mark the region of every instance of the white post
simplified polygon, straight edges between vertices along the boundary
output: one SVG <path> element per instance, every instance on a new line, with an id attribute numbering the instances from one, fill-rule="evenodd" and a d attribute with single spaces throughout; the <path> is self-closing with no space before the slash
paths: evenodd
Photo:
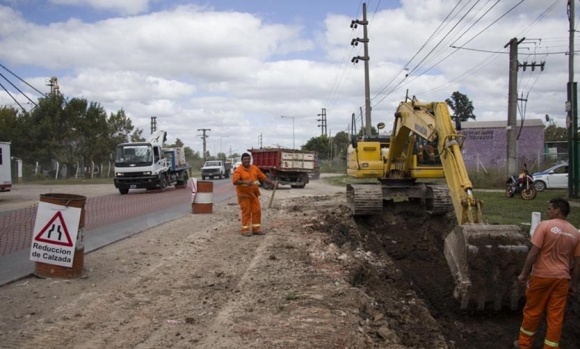
<path id="1" fill-rule="evenodd" d="M 534 232 L 538 225 L 541 221 L 541 212 L 532 212 L 531 222 L 530 233 L 530 238 L 533 236 Z"/>

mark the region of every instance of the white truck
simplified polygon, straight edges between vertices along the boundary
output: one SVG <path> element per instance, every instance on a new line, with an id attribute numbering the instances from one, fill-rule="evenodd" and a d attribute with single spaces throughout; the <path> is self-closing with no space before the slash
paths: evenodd
<path id="1" fill-rule="evenodd" d="M 7 192 L 11 190 L 12 183 L 11 178 L 11 155 L 10 148 L 11 142 L 0 142 L 0 192 Z"/>
<path id="2" fill-rule="evenodd" d="M 207 160 L 201 169 L 201 174 L 202 180 L 209 178 L 213 179 L 214 177 L 223 178 L 229 178 L 231 171 L 231 163 L 220 160 Z"/>
<path id="3" fill-rule="evenodd" d="M 116 149 L 114 185 L 119 190 L 120 194 L 127 194 L 130 189 L 137 189 L 144 188 L 148 190 L 157 189 L 164 189 L 169 186 L 173 185 L 177 188 L 186 188 L 191 167 L 186 161 L 183 147 L 173 148 L 163 148 L 163 143 L 166 139 L 166 131 L 161 130 L 153 133 L 146 142 L 132 142 L 119 144 Z"/>

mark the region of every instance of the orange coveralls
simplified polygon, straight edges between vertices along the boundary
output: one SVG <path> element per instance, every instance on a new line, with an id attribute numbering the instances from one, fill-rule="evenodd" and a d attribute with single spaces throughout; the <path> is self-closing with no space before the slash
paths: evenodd
<path id="1" fill-rule="evenodd" d="M 542 318 L 542 313 L 546 312 L 547 329 L 543 347 L 545 349 L 559 348 L 559 341 L 561 336 L 563 321 L 569 286 L 571 262 L 575 257 L 580 256 L 580 234 L 577 229 L 568 222 L 561 219 L 552 219 L 541 222 L 536 229 L 531 240 L 533 244 L 541 249 L 540 254 L 534 264 L 526 293 L 526 304 L 523 311 L 523 319 L 518 340 L 520 349 L 532 349 L 533 338 Z"/>
<path id="2" fill-rule="evenodd" d="M 236 185 L 236 189 L 238 201 L 241 211 L 242 234 L 246 234 L 249 233 L 251 227 L 252 232 L 256 233 L 260 232 L 261 226 L 261 209 L 259 197 L 260 195 L 259 185 L 255 184 L 250 186 L 246 185 Z M 251 165 L 247 168 L 241 165 L 237 167 L 232 176 L 232 183 L 235 183 L 239 180 L 256 182 L 257 181 L 264 181 L 267 177 L 258 167 Z"/>

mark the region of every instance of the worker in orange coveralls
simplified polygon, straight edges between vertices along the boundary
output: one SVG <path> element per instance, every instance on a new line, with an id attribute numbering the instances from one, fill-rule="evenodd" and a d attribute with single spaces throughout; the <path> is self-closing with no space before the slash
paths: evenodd
<path id="1" fill-rule="evenodd" d="M 243 236 L 262 235 L 266 234 L 261 230 L 261 209 L 259 197 L 260 196 L 259 181 L 265 182 L 269 184 L 273 187 L 278 184 L 273 182 L 257 167 L 250 163 L 250 154 L 244 153 L 241 158 L 243 164 L 237 167 L 232 176 L 232 182 L 236 187 L 238 201 L 241 211 L 241 220 L 242 226 L 241 233 Z"/>
<path id="2" fill-rule="evenodd" d="M 533 338 L 542 318 L 543 313 L 546 312 L 547 329 L 543 349 L 559 348 L 559 342 L 561 335 L 565 309 L 568 294 L 574 295 L 580 278 L 580 234 L 576 228 L 566 220 L 570 207 L 568 201 L 562 198 L 551 199 L 547 210 L 548 220 L 543 221 L 537 226 L 531 239 L 532 247 L 528 254 L 522 271 L 518 277 L 518 281 L 524 285 L 528 280 L 526 295 L 526 302 L 523 312 L 523 319 L 518 340 L 514 342 L 514 348 L 527 349 L 532 348 Z M 572 278 L 569 272 L 573 269 Z"/>

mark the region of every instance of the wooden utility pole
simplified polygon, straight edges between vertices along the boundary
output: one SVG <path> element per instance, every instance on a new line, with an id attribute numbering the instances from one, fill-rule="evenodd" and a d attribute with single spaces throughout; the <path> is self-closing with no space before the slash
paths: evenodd
<path id="1" fill-rule="evenodd" d="M 198 131 L 202 131 L 202 137 L 201 135 L 203 142 L 203 156 L 204 162 L 206 159 L 206 138 L 208 137 L 210 137 L 206 135 L 206 131 L 211 131 L 211 129 L 207 129 L 203 128 L 202 129 L 198 129 Z"/>
<path id="2" fill-rule="evenodd" d="M 371 117 L 370 94 L 369 60 L 368 43 L 369 42 L 367 29 L 368 25 L 366 3 L 363 3 L 363 20 L 352 20 L 350 27 L 353 29 L 357 28 L 357 25 L 363 25 L 363 38 L 358 38 L 352 39 L 351 44 L 353 46 L 357 46 L 359 42 L 362 42 L 364 47 L 364 56 L 354 56 L 350 62 L 357 63 L 361 60 L 364 61 L 365 77 L 365 127 L 364 136 L 371 136 Z"/>

